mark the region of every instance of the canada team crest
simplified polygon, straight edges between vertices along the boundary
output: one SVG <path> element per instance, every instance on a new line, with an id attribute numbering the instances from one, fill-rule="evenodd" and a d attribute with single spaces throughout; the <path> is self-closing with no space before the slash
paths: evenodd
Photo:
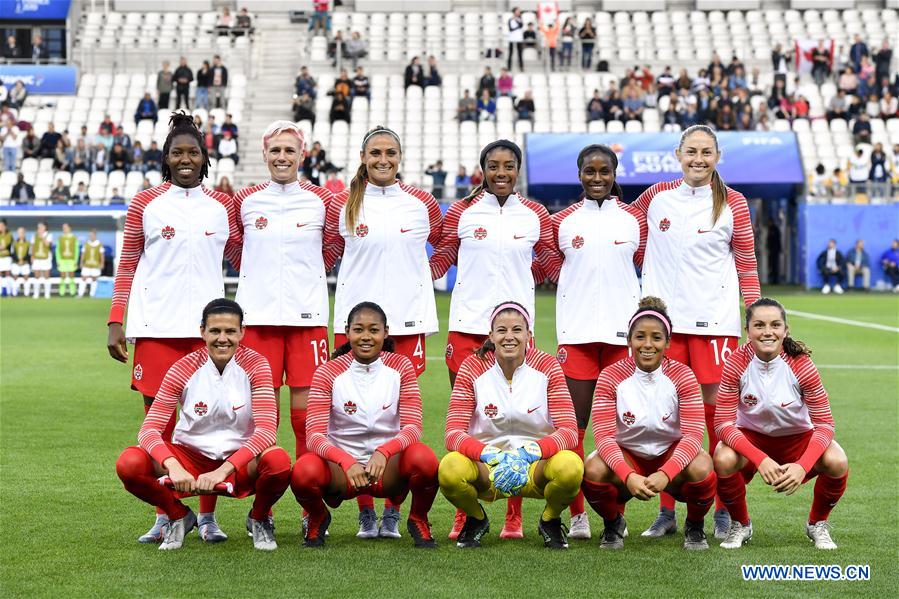
<path id="1" fill-rule="evenodd" d="M 584 239 L 581 235 L 576 235 L 572 240 L 571 244 L 574 249 L 579 249 L 583 247 L 584 243 Z"/>
<path id="2" fill-rule="evenodd" d="M 136 364 L 133 371 L 133 376 L 135 380 L 140 381 L 142 378 L 142 367 L 140 364 Z"/>
<path id="3" fill-rule="evenodd" d="M 754 406 L 758 404 L 758 398 L 752 394 L 748 394 L 742 397 L 743 403 L 748 406 Z"/>
<path id="4" fill-rule="evenodd" d="M 208 411 L 208 405 L 203 402 L 197 402 L 194 406 L 195 413 L 199 416 L 205 416 Z"/>
<path id="5" fill-rule="evenodd" d="M 484 407 L 484 415 L 491 419 L 495 418 L 498 414 L 498 407 L 491 403 Z"/>
<path id="6" fill-rule="evenodd" d="M 268 221 L 264 216 L 260 216 L 256 219 L 255 224 L 255 228 L 259 230 L 263 230 L 267 227 Z"/>
<path id="7" fill-rule="evenodd" d="M 366 236 L 369 232 L 369 228 L 364 224 L 359 224 L 355 230 L 355 235 L 361 238 Z"/>
<path id="8" fill-rule="evenodd" d="M 344 411 L 347 415 L 352 415 L 356 413 L 357 409 L 357 405 L 351 401 L 346 401 L 343 407 Z"/>
<path id="9" fill-rule="evenodd" d="M 454 351 L 452 344 L 447 344 L 445 350 L 445 356 L 447 359 L 451 359 L 453 355 Z"/>
<path id="10" fill-rule="evenodd" d="M 567 360 L 568 356 L 567 349 L 560 347 L 557 352 L 557 360 L 560 364 L 564 364 Z"/>
<path id="11" fill-rule="evenodd" d="M 632 412 L 628 411 L 622 415 L 622 420 L 626 425 L 630 426 L 634 424 L 636 419 L 635 415 Z"/>
<path id="12" fill-rule="evenodd" d="M 664 218 L 660 221 L 659 225 L 659 229 L 663 232 L 666 232 L 670 227 L 671 223 L 669 219 L 665 218 Z"/>
<path id="13" fill-rule="evenodd" d="M 175 229 L 170 226 L 165 226 L 161 231 L 161 236 L 167 240 L 171 240 L 175 235 Z"/>
<path id="14" fill-rule="evenodd" d="M 484 240 L 487 236 L 487 229 L 483 227 L 479 227 L 474 231 L 473 235 L 476 240 Z"/>

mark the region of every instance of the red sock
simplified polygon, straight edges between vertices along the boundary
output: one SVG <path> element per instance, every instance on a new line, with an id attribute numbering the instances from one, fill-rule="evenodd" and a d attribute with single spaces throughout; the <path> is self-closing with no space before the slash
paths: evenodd
<path id="1" fill-rule="evenodd" d="M 392 508 L 398 511 L 401 509 L 402 501 L 404 498 L 397 497 L 392 498 L 385 498 L 384 503 L 384 508 L 387 509 Z"/>
<path id="2" fill-rule="evenodd" d="M 418 442 L 411 445 L 403 451 L 399 461 L 399 472 L 402 477 L 408 479 L 408 488 L 412 495 L 411 507 L 409 517 L 427 521 L 428 515 L 438 490 L 438 484 L 437 475 L 439 463 L 433 451 L 423 443 Z M 389 503 L 398 508 L 399 503 Z M 385 508 L 389 502 L 385 501 Z"/>
<path id="3" fill-rule="evenodd" d="M 713 470 L 706 478 L 701 481 L 695 482 L 688 482 L 681 485 L 680 492 L 687 504 L 687 519 L 696 523 L 702 522 L 713 502 L 715 496 L 717 480 L 716 474 Z"/>
<path id="4" fill-rule="evenodd" d="M 848 472 L 841 477 L 833 477 L 823 474 L 819 474 L 814 488 L 812 505 L 809 517 L 809 523 L 812 524 L 828 519 L 830 512 L 845 492 L 848 476 Z"/>
<path id="5" fill-rule="evenodd" d="M 673 511 L 676 509 L 676 501 L 673 496 L 666 492 L 662 492 L 660 495 L 660 508 L 664 508 Z"/>
<path id="6" fill-rule="evenodd" d="M 577 495 L 570 505 L 570 514 L 574 516 L 585 512 L 584 496 L 583 491 L 579 491 Z M 585 429 L 578 429 L 578 444 L 574 450 L 574 451 L 584 462 L 584 445 Z"/>
<path id="7" fill-rule="evenodd" d="M 143 501 L 157 507 L 157 511 L 167 515 L 172 520 L 176 520 L 185 516 L 188 511 L 187 507 L 176 497 L 173 491 L 160 484 L 155 476 L 152 461 L 149 455 L 139 447 L 129 447 L 122 452 L 116 463 L 116 471 L 126 490 Z"/>
<path id="8" fill-rule="evenodd" d="M 291 459 L 284 449 L 276 448 L 260 457 L 257 468 L 258 476 L 255 483 L 255 497 L 251 512 L 251 518 L 258 520 L 263 520 L 269 515 L 271 508 L 280 498 L 289 485 L 291 477 Z"/>
<path id="9" fill-rule="evenodd" d="M 358 495 L 357 498 L 357 502 L 358 508 L 360 512 L 366 509 L 374 510 L 374 504 L 373 497 L 369 495 Z"/>
<path id="10" fill-rule="evenodd" d="M 308 451 L 306 443 L 306 419 L 307 409 L 297 409 L 291 408 L 290 413 L 290 419 L 292 428 L 295 436 L 296 442 L 295 456 L 298 458 Z"/>
<path id="11" fill-rule="evenodd" d="M 163 431 L 162 435 L 163 441 L 170 441 L 174 430 L 175 422 L 175 414 L 174 411 L 171 417 Z M 148 415 L 152 402 L 148 405 L 145 401 L 144 405 L 145 417 L 147 413 Z M 165 514 L 165 511 L 161 508 L 157 506 L 156 511 L 157 515 Z"/>
<path id="12" fill-rule="evenodd" d="M 750 521 L 746 499 L 746 483 L 743 475 L 740 471 L 730 476 L 724 477 L 719 476 L 717 480 L 717 495 L 721 500 L 729 513 L 732 520 L 740 522 L 744 526 L 748 525 Z"/>
<path id="13" fill-rule="evenodd" d="M 709 440 L 708 451 L 711 456 L 713 456 L 719 440 L 715 431 L 714 424 L 715 418 L 716 406 L 704 403 L 704 413 L 707 432 Z M 720 497 L 716 497 L 715 506 L 716 510 L 724 508 L 724 504 Z"/>
<path id="14" fill-rule="evenodd" d="M 593 509 L 605 520 L 614 522 L 621 513 L 618 502 L 618 490 L 612 483 L 597 483 L 584 479 L 581 487 L 584 497 Z"/>
<path id="15" fill-rule="evenodd" d="M 508 498 L 507 503 L 507 510 L 506 517 L 515 516 L 521 517 L 522 511 L 522 497 L 512 497 Z"/>
<path id="16" fill-rule="evenodd" d="M 296 499 L 312 519 L 319 520 L 324 517 L 326 507 L 322 498 L 323 494 L 322 490 L 331 482 L 331 476 L 330 469 L 325 461 L 315 453 L 308 452 L 297 460 L 292 469 L 290 484 L 292 491 Z"/>

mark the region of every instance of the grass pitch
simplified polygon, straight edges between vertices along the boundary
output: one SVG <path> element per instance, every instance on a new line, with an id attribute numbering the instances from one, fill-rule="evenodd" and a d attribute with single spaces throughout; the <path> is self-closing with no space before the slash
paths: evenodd
<path id="1" fill-rule="evenodd" d="M 594 540 L 572 543 L 567 553 L 544 550 L 535 529 L 541 505 L 532 499 L 524 503 L 525 540 L 499 541 L 504 505 L 489 507 L 492 531 L 480 551 L 460 551 L 445 538 L 452 520 L 453 507 L 439 494 L 430 518 L 441 547 L 433 552 L 414 551 L 404 528 L 402 540 L 358 541 L 355 501 L 336 509 L 327 546 L 322 552 L 301 547 L 300 510 L 289 491 L 275 508 L 279 549 L 272 554 L 254 551 L 242 528 L 249 501 L 219 500 L 219 520 L 231 540 L 216 546 L 205 546 L 192 532 L 181 551 L 163 552 L 135 540 L 151 523 L 153 510 L 125 492 L 114 473 L 114 461 L 123 448 L 134 443 L 143 414 L 139 396 L 129 389 L 129 369 L 109 358 L 105 349 L 107 301 L 0 299 L 0 594 L 6 597 L 61 596 L 344 596 L 409 597 L 512 596 L 531 597 L 844 596 L 849 595 L 894 596 L 899 542 L 897 507 L 897 341 L 897 333 L 798 317 L 790 318 L 794 335 L 812 345 L 836 418 L 836 437 L 849 455 L 851 472 L 847 492 L 831 517 L 837 552 L 816 552 L 803 533 L 813 485 L 806 485 L 792 497 L 777 496 L 756 479 L 748 488 L 755 533 L 752 543 L 739 551 L 725 552 L 711 539 L 709 552 L 683 552 L 681 533 L 654 542 L 638 537 L 654 516 L 658 503 L 629 502 L 627 516 L 631 533 L 622 552 L 599 552 L 600 518 L 591 512 Z M 791 309 L 895 327 L 899 325 L 899 304 L 895 296 L 859 294 L 825 297 L 780 289 L 775 292 Z M 428 371 L 420 378 L 425 404 L 425 442 L 443 456 L 442 434 L 449 389 L 443 355 L 449 296 L 439 295 L 442 332 L 428 339 Z M 743 582 L 741 564 L 870 564 L 870 582 Z M 538 296 L 538 346 L 554 352 L 554 295 Z M 282 419 L 278 442 L 292 453 L 294 440 L 287 419 Z M 678 507 L 681 525 L 686 509 Z"/>

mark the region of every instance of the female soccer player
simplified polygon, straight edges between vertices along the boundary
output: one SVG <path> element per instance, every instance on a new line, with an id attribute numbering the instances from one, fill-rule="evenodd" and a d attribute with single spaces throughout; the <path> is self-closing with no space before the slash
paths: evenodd
<path id="1" fill-rule="evenodd" d="M 584 459 L 583 440 L 591 412 L 596 381 L 604 368 L 628 356 L 627 339 L 628 319 L 637 307 L 641 289 L 634 267 L 641 267 L 647 236 L 645 214 L 621 202 L 621 191 L 615 179 L 618 162 L 616 154 L 606 145 L 591 145 L 582 149 L 577 160 L 579 176 L 584 193 L 580 201 L 552 216 L 553 231 L 558 250 L 565 256 L 560 272 L 549 273 L 557 281 L 556 322 L 558 344 L 557 358 L 565 374 L 578 422 L 578 444 L 575 451 Z M 569 534 L 571 538 L 589 539 L 591 535 L 583 495 L 579 494 L 571 508 L 572 516 Z"/>
<path id="2" fill-rule="evenodd" d="M 441 238 L 430 261 L 434 278 L 442 277 L 453 263 L 459 266 L 450 306 L 449 329 L 445 357 L 452 386 L 463 361 L 482 346 L 489 333 L 489 317 L 493 307 L 506 298 L 521 303 L 531 315 L 535 311 L 535 278 L 541 283 L 547 272 L 558 271 L 562 259 L 554 247 L 550 217 L 544 206 L 523 197 L 515 191 L 522 160 L 521 148 L 509 140 L 498 140 L 486 146 L 481 152 L 479 162 L 485 174 L 484 182 L 465 198 L 454 203 L 447 212 Z M 506 522 L 500 538 L 522 538 L 521 498 L 515 497 L 509 500 Z M 459 510 L 449 537 L 455 540 L 465 521 L 465 513 Z"/>
<path id="3" fill-rule="evenodd" d="M 304 153 L 304 134 L 293 122 L 274 121 L 262 135 L 263 157 L 271 176 L 270 182 L 240 190 L 233 202 L 243 240 L 240 279 L 236 299 L 245 310 L 247 330 L 242 343 L 264 355 L 271 366 L 276 397 L 285 382 L 290 390 L 290 419 L 296 440 L 296 457 L 306 452 L 306 404 L 313 371 L 329 357 L 327 331 L 329 312 L 326 272 L 334 265 L 324 263 L 322 244 L 326 210 L 332 195 L 323 188 L 298 181 L 298 172 Z"/>
<path id="4" fill-rule="evenodd" d="M 403 155 L 400 140 L 393 130 L 378 126 L 369 131 L 363 140 L 360 155 L 361 163 L 348 189 L 336 195 L 327 210 L 324 240 L 328 253 L 325 261 L 332 263 L 342 256 L 336 287 L 333 322 L 335 348 L 346 343 L 345 331 L 349 309 L 368 298 L 376 298 L 386 313 L 395 343 L 395 352 L 411 359 L 416 375 L 420 376 L 426 369 L 425 337 L 438 331 L 436 306 L 426 244 L 436 245 L 441 233 L 442 217 L 437 201 L 428 193 L 400 182 L 396 176 Z M 398 537 L 399 511 L 388 501 L 379 527 L 371 498 L 360 496 L 360 538 Z"/>
<path id="5" fill-rule="evenodd" d="M 361 302 L 348 311 L 345 335 L 348 341 L 337 349 L 333 357 L 314 373 L 308 404 L 308 442 L 311 450 L 298 459 L 293 469 L 291 487 L 297 500 L 309 514 L 304 541 L 305 547 L 322 547 L 331 518 L 325 503 L 335 508 L 344 500 L 362 493 L 379 497 L 392 497 L 397 506 L 411 490 L 412 502 L 407 527 L 416 547 L 432 548 L 437 546 L 431 535 L 428 513 L 436 495 L 438 462 L 434 452 L 420 441 L 422 430 L 422 403 L 414 368 L 406 356 L 392 353 L 387 314 L 375 303 Z"/>
<path id="6" fill-rule="evenodd" d="M 116 470 L 126 489 L 140 499 L 163 510 L 169 519 L 159 550 L 179 549 L 187 533 L 197 526 L 197 516 L 179 500 L 179 493 L 211 493 L 220 483 L 231 483 L 235 498 L 256 494 L 247 522 L 256 549 L 273 550 L 277 548 L 272 521 L 267 514 L 286 489 L 290 479 L 290 456 L 276 445 L 276 404 L 271 385 L 271 373 L 266 358 L 251 349 L 239 346 L 244 330 L 242 310 L 236 302 L 222 298 L 211 301 L 203 310 L 200 330 L 205 346 L 178 360 L 167 373 L 140 430 L 139 446 L 127 448 L 118 458 Z M 180 416 L 173 437 L 166 440 L 164 432 L 177 409 Z M 172 480 L 174 490 L 161 486 L 156 478 L 166 475 Z"/>
<path id="7" fill-rule="evenodd" d="M 642 273 L 643 294 L 664 298 L 669 306 L 673 327 L 669 356 L 691 368 L 702 388 L 706 426 L 709 436 L 709 452 L 713 453 L 718 441 L 714 431 L 714 418 L 717 390 L 725 360 L 737 346 L 740 333 L 739 295 L 746 306 L 759 298 L 760 292 L 750 216 L 745 197 L 725 185 L 715 168 L 721 156 L 714 132 L 708 126 L 696 125 L 684 130 L 675 153 L 683 169 L 683 178 L 653 185 L 640 196 L 634 205 L 647 216 L 648 238 Z M 674 504 L 670 497 L 663 497 L 659 516 L 643 536 L 661 536 L 676 531 Z M 729 526 L 727 511 L 719 500 L 715 513 L 715 538 L 725 538 Z"/>
<path id="8" fill-rule="evenodd" d="M 691 370 L 684 365 L 665 356 L 671 340 L 672 326 L 664 302 L 655 297 L 645 297 L 628 324 L 628 340 L 632 355 L 606 368 L 599 376 L 592 415 L 594 436 L 597 448 L 586 460 L 583 488 L 585 497 L 605 522 L 600 548 L 622 549 L 627 527 L 619 505 L 634 497 L 646 501 L 665 491 L 687 503 L 688 511 L 685 527 L 684 549 L 703 550 L 709 547 L 703 530 L 704 518 L 711 506 L 715 494 L 716 478 L 711 458 L 702 448 L 703 418 L 700 388 Z"/>
<path id="9" fill-rule="evenodd" d="M 746 504 L 746 486 L 757 470 L 765 482 L 777 492 L 791 495 L 802 484 L 817 476 L 806 533 L 818 549 L 837 549 L 829 533 L 828 516 L 845 491 L 848 475 L 847 455 L 834 439 L 834 425 L 827 394 L 810 356 L 811 352 L 804 344 L 790 337 L 784 307 L 777 301 L 762 297 L 746 308 L 746 330 L 749 341 L 734 352 L 727 360 L 722 376 L 715 422 L 716 431 L 721 441 L 714 455 L 715 469 L 718 474 L 718 493 L 730 512 L 731 522 L 728 534 L 721 546 L 728 549 L 738 548 L 751 539 L 753 531 Z"/>
<path id="10" fill-rule="evenodd" d="M 478 353 L 463 360 L 450 400 L 445 431 L 446 448 L 451 452 L 442 459 L 438 473 L 441 490 L 448 500 L 468 516 L 456 542 L 459 548 L 477 547 L 490 528 L 487 516 L 478 500 L 492 501 L 511 496 L 538 498 L 547 500 L 537 527 L 546 548 L 567 549 L 567 537 L 560 518 L 561 512 L 576 498 L 583 475 L 583 462 L 571 449 L 577 445 L 576 420 L 562 371 L 554 357 L 530 346 L 532 337 L 531 317 L 522 305 L 512 301 L 499 304 L 489 317 L 491 332 Z"/>
<path id="11" fill-rule="evenodd" d="M 44 288 L 44 297 L 49 300 L 51 284 L 49 277 L 52 266 L 52 256 L 51 252 L 52 236 L 48 231 L 46 222 L 41 221 L 37 223 L 36 232 L 32 240 L 30 249 L 31 261 L 31 269 L 35 277 L 34 286 L 34 298 L 39 299 L 41 284 Z"/>
<path id="12" fill-rule="evenodd" d="M 233 266 L 239 268 L 240 237 L 231 198 L 202 187 L 201 182 L 207 173 L 209 162 L 201 134 L 188 114 L 174 112 L 170 119 L 170 130 L 163 147 L 162 184 L 137 194 L 129 205 L 125 221 L 123 246 L 114 282 L 114 292 L 108 322 L 108 351 L 115 360 L 127 362 L 126 336 L 135 339 L 131 387 L 143 395 L 145 412 L 149 410 L 167 371 L 178 359 L 202 347 L 202 340 L 197 338 L 196 317 L 210 300 L 224 295 L 222 268 L 223 255 L 227 254 Z M 200 535 L 205 540 L 214 542 L 228 539 L 216 524 L 214 516 L 215 496 L 200 497 Z M 139 541 L 149 543 L 162 541 L 168 517 L 158 511 L 156 523 Z M 166 442 L 170 438 L 173 422 L 162 433 Z M 122 327 L 127 304 L 128 310 L 127 332 Z"/>

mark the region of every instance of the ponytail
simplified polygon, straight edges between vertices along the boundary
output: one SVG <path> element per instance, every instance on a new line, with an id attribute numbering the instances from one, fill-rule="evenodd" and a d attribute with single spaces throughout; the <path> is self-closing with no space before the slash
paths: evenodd
<path id="1" fill-rule="evenodd" d="M 716 168 L 712 175 L 711 183 L 713 203 L 711 225 L 714 226 L 726 206 L 727 196 L 727 189 Z"/>
<path id="2" fill-rule="evenodd" d="M 478 195 L 484 191 L 485 187 L 484 182 L 483 182 L 478 185 L 464 198 L 461 200 L 468 206 Z"/>
<path id="3" fill-rule="evenodd" d="M 477 357 L 483 361 L 487 362 L 487 354 L 495 352 L 496 348 L 494 343 L 488 338 L 484 342 L 474 353 Z"/>
<path id="4" fill-rule="evenodd" d="M 367 182 L 367 171 L 365 162 L 361 163 L 350 184 L 350 190 L 345 207 L 345 214 L 346 228 L 350 235 L 354 235 L 357 221 L 361 208 Z"/>
<path id="5" fill-rule="evenodd" d="M 783 341 L 783 350 L 791 357 L 798 357 L 802 355 L 809 356 L 811 355 L 812 351 L 806 344 L 789 336 L 786 336 Z"/>

